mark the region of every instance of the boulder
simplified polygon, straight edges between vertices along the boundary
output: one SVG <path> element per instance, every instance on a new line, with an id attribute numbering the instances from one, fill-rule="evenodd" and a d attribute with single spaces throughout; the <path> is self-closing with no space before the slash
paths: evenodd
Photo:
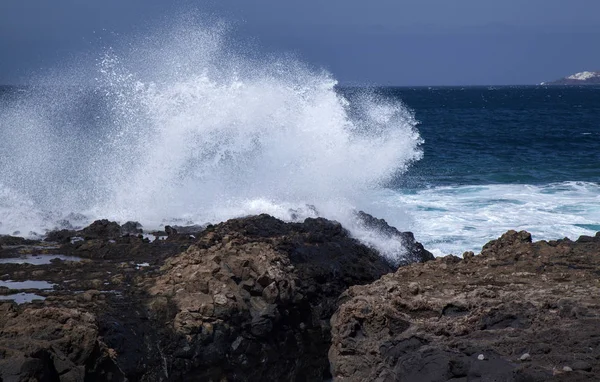
<path id="1" fill-rule="evenodd" d="M 9 246 L 30 245 L 31 245 L 37 242 L 34 240 L 26 239 L 22 237 L 13 236 L 7 235 L 0 235 L 0 247 L 3 246 Z"/>
<path id="2" fill-rule="evenodd" d="M 144 233 L 143 232 L 142 226 L 139 222 L 129 221 L 120 226 L 120 231 L 121 235 L 135 235 L 133 236 Z"/>
<path id="3" fill-rule="evenodd" d="M 112 360 L 111 355 L 98 337 L 98 329 L 94 315 L 77 309 L 45 307 L 19 310 L 9 303 L 0 303 L 0 366 L 0 381 L 29 381 L 33 380 L 48 381 L 75 381 L 92 380 L 123 381 L 124 377 Z M 94 365 L 104 362 L 104 370 L 113 370 L 110 375 L 104 374 L 101 379 L 94 372 Z"/>
<path id="4" fill-rule="evenodd" d="M 48 232 L 45 237 L 44 241 L 51 242 L 55 242 L 61 244 L 69 243 L 73 237 L 77 237 L 77 232 L 73 230 L 65 229 L 57 230 Z"/>
<path id="5" fill-rule="evenodd" d="M 117 238 L 121 236 L 121 226 L 117 223 L 104 219 L 95 221 L 92 224 L 78 232 L 83 238 L 87 240 L 98 239 L 113 239 Z"/>

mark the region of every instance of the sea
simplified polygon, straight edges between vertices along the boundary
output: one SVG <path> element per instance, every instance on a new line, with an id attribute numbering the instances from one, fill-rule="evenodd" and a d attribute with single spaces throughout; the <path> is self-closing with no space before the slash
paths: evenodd
<path id="1" fill-rule="evenodd" d="M 217 223 L 231 218 L 266 213 L 287 221 L 301 221 L 308 217 L 324 217 L 341 222 L 354 237 L 394 260 L 402 257 L 404 249 L 394 240 L 363 226 L 355 212 L 363 210 L 404 231 L 410 231 L 436 256 L 481 250 L 482 245 L 511 229 L 529 231 L 535 240 L 574 239 L 600 231 L 600 86 L 415 87 L 342 86 L 333 74 L 290 55 L 259 56 L 238 48 L 222 26 L 178 24 L 104 49 L 94 58 L 68 62 L 45 73 L 32 75 L 26 85 L 0 87 L 0 233 L 41 238 L 48 230 L 81 227 L 101 217 L 122 222 L 139 221 L 148 232 L 168 224 L 180 225 Z"/>

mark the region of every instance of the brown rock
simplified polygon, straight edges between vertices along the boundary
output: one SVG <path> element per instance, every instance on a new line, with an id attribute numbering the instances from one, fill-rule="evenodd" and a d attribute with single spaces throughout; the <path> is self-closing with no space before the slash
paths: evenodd
<path id="1" fill-rule="evenodd" d="M 179 348 L 197 349 L 178 360 L 176 374 L 194 373 L 200 379 L 213 375 L 233 380 L 321 380 L 329 375 L 329 364 L 327 359 L 330 337 L 329 319 L 337 307 L 338 296 L 350 285 L 370 282 L 393 270 L 376 252 L 358 243 L 337 223 L 321 219 L 308 219 L 303 223 L 286 223 L 265 215 L 241 219 L 234 219 L 216 226 L 210 226 L 199 235 L 197 244 L 192 246 L 185 252 L 166 261 L 161 275 L 149 285 L 151 295 L 173 301 L 177 310 L 173 326 Z M 212 296 L 214 310 L 199 307 L 202 296 Z M 206 294 L 192 293 L 201 275 Z"/>
<path id="2" fill-rule="evenodd" d="M 467 380 L 538 381 L 567 380 L 555 367 L 565 363 L 565 354 L 571 359 L 587 360 L 582 363 L 569 362 L 573 368 L 568 380 L 600 380 L 600 347 L 597 340 L 600 336 L 600 285 L 597 278 L 600 273 L 600 240 L 585 238 L 576 242 L 565 240 L 549 243 L 543 241 L 532 244 L 530 233 L 511 231 L 485 245 L 480 256 L 465 255 L 464 260 L 450 256 L 426 263 L 409 265 L 368 285 L 350 287 L 339 299 L 343 302 L 332 318 L 332 345 L 329 353 L 334 379 L 349 381 L 434 381 Z M 529 351 L 534 355 L 523 364 L 518 358 Z"/>
<path id="3" fill-rule="evenodd" d="M 0 353 L 4 354 L 0 362 L 0 379 L 5 381 L 16 380 L 22 381 L 29 380 L 58 380 L 59 376 L 61 381 L 84 381 L 86 364 L 93 364 L 103 357 L 109 357 L 108 353 L 98 350 L 103 346 L 98 336 L 98 329 L 95 318 L 92 314 L 77 309 L 53 308 L 31 308 L 20 311 L 16 310 L 12 304 L 2 303 L 0 307 Z M 114 372 L 114 380 L 123 380 L 118 368 L 113 364 Z M 88 376 L 92 377 L 93 373 L 90 369 Z"/>

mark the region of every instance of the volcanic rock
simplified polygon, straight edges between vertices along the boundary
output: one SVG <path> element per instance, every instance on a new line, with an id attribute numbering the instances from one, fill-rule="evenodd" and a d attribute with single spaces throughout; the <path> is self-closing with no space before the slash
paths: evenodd
<path id="1" fill-rule="evenodd" d="M 105 219 L 95 221 L 89 226 L 80 231 L 81 235 L 87 240 L 96 239 L 113 239 L 117 238 L 121 236 L 121 227 L 118 223 L 109 221 Z"/>
<path id="2" fill-rule="evenodd" d="M 185 226 L 173 225 L 172 228 L 177 232 L 180 234 L 190 234 L 197 235 L 197 234 L 205 229 L 207 225 L 193 225 Z"/>
<path id="3" fill-rule="evenodd" d="M 341 304 L 332 318 L 332 344 L 329 355 L 334 379 L 348 381 L 565 381 L 600 380 L 600 285 L 597 278 L 600 273 L 600 232 L 594 237 L 585 236 L 576 241 L 567 240 L 532 242 L 530 233 L 509 231 L 500 238 L 485 245 L 480 255 L 448 256 L 423 264 L 407 265 L 369 285 L 351 287 L 339 297 Z M 575 365 L 570 372 L 564 373 L 563 365 Z M 530 354 L 526 362 L 522 362 L 524 353 Z"/>
<path id="4" fill-rule="evenodd" d="M 92 314 L 76 309 L 44 307 L 32 307 L 20 310 L 7 303 L 1 303 L 0 308 L 0 361 L 0 380 L 7 381 L 72 381 L 95 380 L 120 381 L 125 380 L 112 360 L 111 355 L 98 337 L 98 328 Z M 104 371 L 111 370 L 111 375 L 104 374 L 102 378 L 96 375 L 96 366 L 101 364 Z"/>
<path id="5" fill-rule="evenodd" d="M 340 224 L 323 219 L 308 219 L 303 223 L 285 223 L 266 215 L 232 220 L 216 226 L 209 226 L 200 236 L 199 240 L 184 253 L 166 260 L 162 273 L 148 289 L 154 297 L 149 308 L 158 315 L 169 316 L 160 310 L 165 306 L 175 306 L 169 325 L 177 340 L 164 349 L 166 353 L 171 354 L 172 370 L 177 373 L 194 375 L 201 380 L 225 377 L 232 380 L 321 380 L 330 376 L 327 354 L 330 343 L 330 317 L 337 307 L 337 298 L 349 285 L 369 283 L 394 269 L 375 252 L 352 239 Z"/>
<path id="6" fill-rule="evenodd" d="M 143 232 L 142 225 L 138 222 L 129 221 L 120 226 L 120 231 L 121 235 L 135 235 L 142 234 Z"/>
<path id="7" fill-rule="evenodd" d="M 42 300 L 20 305 L 0 300 L 0 380 L 131 381 L 186 380 L 214 381 L 289 380 L 322 380 L 330 377 L 327 353 L 331 343 L 330 317 L 338 306 L 338 296 L 351 285 L 369 283 L 396 269 L 374 250 L 359 243 L 338 223 L 322 219 L 308 219 L 302 223 L 285 223 L 264 214 L 209 226 L 195 238 L 188 234 L 174 233 L 166 240 L 149 241 L 138 236 L 121 236 L 122 228 L 116 223 L 101 221 L 74 233 L 83 240 L 71 241 L 72 232 L 56 234 L 58 244 L 37 242 L 1 252 L 2 257 L 47 254 L 77 256 L 68 261 L 57 260 L 41 265 L 10 263 L 0 264 L 2 280 L 45 281 L 55 286 L 48 290 L 28 290 Z M 0 287 L 0 296 L 19 292 Z"/>
<path id="8" fill-rule="evenodd" d="M 396 228 L 391 226 L 383 219 L 376 218 L 369 214 L 362 211 L 359 211 L 356 215 L 357 217 L 364 227 L 379 233 L 385 237 L 397 239 L 402 245 L 405 251 L 405 254 L 403 258 L 399 260 L 399 265 L 405 265 L 416 262 L 421 263 L 432 260 L 435 258 L 432 253 L 426 250 L 421 243 L 417 242 L 412 232 L 401 232 Z"/>
<path id="9" fill-rule="evenodd" d="M 13 236 L 7 235 L 0 235 L 0 246 L 9 246 L 30 245 L 34 244 L 37 242 L 34 240 L 26 239 L 22 237 Z"/>
<path id="10" fill-rule="evenodd" d="M 63 244 L 70 242 L 72 238 L 77 236 L 77 232 L 73 230 L 65 229 L 57 230 L 48 232 L 44 240 L 48 242 L 54 242 L 58 243 Z"/>

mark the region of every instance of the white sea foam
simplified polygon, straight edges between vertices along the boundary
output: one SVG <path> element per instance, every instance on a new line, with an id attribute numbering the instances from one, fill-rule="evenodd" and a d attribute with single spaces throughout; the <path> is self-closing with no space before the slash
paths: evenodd
<path id="1" fill-rule="evenodd" d="M 380 195 L 381 203 L 389 206 L 402 205 L 413 218 L 410 228 L 416 233 L 417 239 L 436 255 L 454 254 L 459 255 L 468 250 L 479 252 L 483 244 L 498 237 L 509 229 L 530 231 L 534 240 L 552 240 L 567 237 L 574 240 L 581 235 L 593 235 L 600 230 L 600 185 L 596 183 L 580 182 L 564 182 L 546 185 L 498 185 L 435 187 L 413 193 L 400 193 L 390 192 Z"/>
<path id="2" fill-rule="evenodd" d="M 70 212 L 82 213 L 90 219 L 139 220 L 147 228 L 175 219 L 196 223 L 216 222 L 235 217 L 265 212 L 286 220 L 298 220 L 318 214 L 341 222 L 358 237 L 393 256 L 401 255 L 402 251 L 395 242 L 386 243 L 360 227 L 352 213 L 358 209 L 373 211 L 373 192 L 393 176 L 405 170 L 409 163 L 420 158 L 420 140 L 413 115 L 401 103 L 382 100 L 367 94 L 352 105 L 335 91 L 336 81 L 327 73 L 312 69 L 294 59 L 279 57 L 252 59 L 233 50 L 224 25 L 188 19 L 106 51 L 97 63 L 95 92 L 64 90 L 64 81 L 85 75 L 68 73 L 44 80 L 49 85 L 32 96 L 5 109 L 0 116 L 3 137 L 0 173 L 1 232 L 44 230 Z M 397 206 L 394 215 L 399 222 L 403 207 Z M 90 97 L 99 104 L 90 108 Z"/>

